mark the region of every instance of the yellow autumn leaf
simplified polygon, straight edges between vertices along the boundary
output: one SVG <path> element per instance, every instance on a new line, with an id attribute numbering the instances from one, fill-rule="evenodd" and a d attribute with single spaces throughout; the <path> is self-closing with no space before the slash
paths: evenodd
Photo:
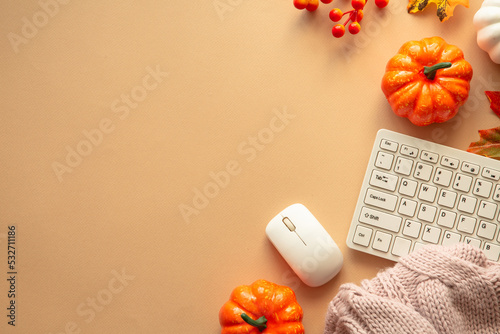
<path id="1" fill-rule="evenodd" d="M 461 5 L 469 9 L 469 0 L 409 0 L 408 8 L 408 13 L 415 13 L 421 11 L 425 9 L 429 3 L 435 3 L 437 6 L 437 15 L 442 23 L 450 17 L 453 16 L 453 10 L 457 5 Z"/>

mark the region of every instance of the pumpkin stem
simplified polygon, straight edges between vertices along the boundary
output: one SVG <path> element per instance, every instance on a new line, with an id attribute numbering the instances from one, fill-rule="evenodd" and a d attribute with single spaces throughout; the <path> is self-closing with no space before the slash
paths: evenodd
<path id="1" fill-rule="evenodd" d="M 268 321 L 265 316 L 263 316 L 256 320 L 254 320 L 244 313 L 243 314 L 242 312 L 241 317 L 244 321 L 252 326 L 257 328 L 260 332 L 264 331 L 267 327 L 266 323 Z"/>
<path id="2" fill-rule="evenodd" d="M 423 74 L 430 80 L 434 80 L 438 69 L 448 68 L 452 66 L 452 63 L 450 62 L 442 62 L 429 67 L 428 66 L 424 66 Z"/>

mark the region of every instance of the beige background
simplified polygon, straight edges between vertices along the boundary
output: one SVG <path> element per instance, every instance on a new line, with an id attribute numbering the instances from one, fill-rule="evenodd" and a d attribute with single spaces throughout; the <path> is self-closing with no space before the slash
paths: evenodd
<path id="1" fill-rule="evenodd" d="M 383 127 L 462 149 L 478 138 L 476 130 L 498 126 L 498 118 L 490 111 L 484 90 L 500 90 L 500 70 L 476 44 L 472 18 L 481 3 L 473 0 L 469 9 L 459 6 L 449 22 L 439 23 L 434 5 L 419 15 L 406 14 L 406 0 L 392 0 L 388 8 L 379 11 L 371 0 L 367 5 L 360 35 L 333 39 L 327 11 L 335 7 L 347 10 L 349 1 L 337 0 L 312 14 L 295 10 L 291 0 L 267 1 L 231 0 L 185 1 L 67 1 L 63 4 L 49 0 L 25 2 L 7 0 L 0 3 L 1 82 L 0 145 L 0 332 L 27 333 L 219 333 L 218 312 L 234 287 L 262 278 L 293 287 L 305 312 L 304 323 L 307 333 L 322 333 L 327 305 L 341 284 L 373 277 L 378 270 L 394 263 L 346 249 L 345 240 L 375 133 Z M 451 122 L 419 128 L 391 113 L 379 84 L 387 62 L 405 41 L 437 35 L 462 48 L 475 71 L 469 101 Z M 295 201 L 305 204 L 325 226 L 342 250 L 346 261 L 340 275 L 321 288 L 309 288 L 300 282 L 266 238 L 264 230 L 270 218 Z M 7 227 L 17 226 L 16 328 L 7 325 Z M 214 189 L 211 175 L 221 174 L 228 167 L 233 173 L 224 187 Z M 277 130 L 276 112 L 286 111 L 292 118 Z M 196 200 L 199 208 L 184 218 L 180 209 Z M 211 196 L 204 203 L 195 193 L 207 188 Z M 67 152 L 75 150 L 85 153 L 78 159 Z M 260 135 L 266 144 L 251 144 Z M 42 3 L 51 15 L 43 14 Z"/>

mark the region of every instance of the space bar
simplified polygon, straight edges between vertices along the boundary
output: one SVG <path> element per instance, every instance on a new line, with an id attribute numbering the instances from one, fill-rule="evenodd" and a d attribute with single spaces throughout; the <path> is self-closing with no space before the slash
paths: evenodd
<path id="1" fill-rule="evenodd" d="M 398 232 L 401 226 L 402 218 L 397 216 L 385 213 L 380 211 L 365 207 L 363 207 L 360 214 L 359 221 L 363 223 L 367 224 L 394 232 Z"/>

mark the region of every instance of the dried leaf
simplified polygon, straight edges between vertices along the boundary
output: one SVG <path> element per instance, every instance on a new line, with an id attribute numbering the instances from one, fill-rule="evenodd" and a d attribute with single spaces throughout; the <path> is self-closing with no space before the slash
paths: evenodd
<path id="1" fill-rule="evenodd" d="M 500 117 L 500 91 L 485 91 L 485 93 L 488 98 L 490 102 L 490 107 L 495 114 Z"/>
<path id="2" fill-rule="evenodd" d="M 409 3 L 407 7 L 409 13 L 415 13 L 421 11 L 425 9 L 429 3 L 435 3 L 437 6 L 437 15 L 442 23 L 450 17 L 453 16 L 453 11 L 456 5 L 462 5 L 467 8 L 469 8 L 469 0 L 409 0 Z"/>
<path id="3" fill-rule="evenodd" d="M 466 151 L 498 160 L 500 160 L 500 127 L 484 130 L 479 130 L 480 140 L 476 142 L 471 143 Z"/>

